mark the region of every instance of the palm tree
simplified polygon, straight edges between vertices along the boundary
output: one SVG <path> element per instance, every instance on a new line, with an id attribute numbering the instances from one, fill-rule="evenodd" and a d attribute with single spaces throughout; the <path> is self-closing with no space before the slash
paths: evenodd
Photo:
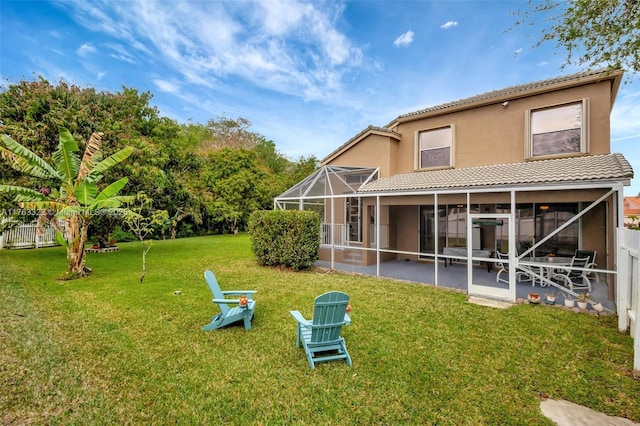
<path id="1" fill-rule="evenodd" d="M 129 182 L 126 177 L 115 181 L 98 193 L 98 184 L 107 170 L 126 159 L 133 151 L 132 147 L 125 148 L 102 160 L 100 133 L 93 133 L 81 159 L 78 146 L 71 134 L 66 128 L 60 128 L 60 138 L 58 147 L 53 156 L 55 167 L 51 166 L 40 157 L 7 135 L 1 135 L 0 157 L 8 161 L 11 167 L 19 171 L 55 184 L 59 188 L 42 188 L 38 191 L 23 186 L 0 184 L 0 192 L 14 193 L 16 202 L 22 207 L 39 211 L 38 220 L 39 229 L 48 221 L 58 229 L 58 241 L 66 246 L 68 263 L 67 278 L 73 278 L 86 275 L 91 270 L 85 267 L 84 247 L 87 240 L 88 228 L 92 218 L 99 214 L 119 213 L 121 204 L 127 197 L 116 195 Z"/>

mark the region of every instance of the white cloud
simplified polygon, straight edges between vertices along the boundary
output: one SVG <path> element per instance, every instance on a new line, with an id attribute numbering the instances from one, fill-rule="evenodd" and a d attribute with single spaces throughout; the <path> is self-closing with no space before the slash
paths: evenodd
<path id="1" fill-rule="evenodd" d="M 113 51 L 115 53 L 111 53 L 110 56 L 117 59 L 128 63 L 135 64 L 136 62 L 135 58 L 131 54 L 125 47 L 120 44 L 112 43 L 107 43 L 103 45 L 106 48 Z"/>
<path id="2" fill-rule="evenodd" d="M 453 27 L 459 26 L 457 21 L 449 21 L 439 27 L 442 29 L 443 29 L 447 30 Z"/>
<path id="3" fill-rule="evenodd" d="M 549 62 L 547 61 L 542 61 L 536 64 L 536 65 L 540 67 L 543 67 L 549 64 Z"/>
<path id="4" fill-rule="evenodd" d="M 396 39 L 393 44 L 397 47 L 407 46 L 413 42 L 413 39 L 414 33 L 410 30 L 405 33 L 401 35 L 397 38 Z"/>
<path id="5" fill-rule="evenodd" d="M 100 31 L 117 40 L 118 45 L 124 45 L 136 52 L 126 52 L 121 49 L 111 53 L 113 57 L 132 63 L 143 63 L 140 51 L 157 62 L 161 62 L 182 74 L 185 80 L 195 84 L 211 87 L 211 80 L 238 78 L 265 89 L 295 96 L 303 96 L 305 100 L 323 100 L 327 102 L 345 102 L 343 80 L 344 74 L 363 66 L 364 54 L 336 25 L 336 19 L 340 17 L 346 6 L 337 4 L 288 1 L 284 2 L 171 2 L 148 0 L 141 2 L 103 2 L 98 6 L 85 2 L 72 2 L 64 3 L 76 20 L 94 31 Z"/>
<path id="6" fill-rule="evenodd" d="M 640 109 L 637 108 L 637 104 L 639 92 L 634 90 L 635 88 L 631 86 L 623 86 L 618 93 L 618 97 L 611 114 L 611 128 L 612 140 L 624 140 L 640 133 Z"/>
<path id="7" fill-rule="evenodd" d="M 523 52 L 523 50 L 524 49 L 520 48 L 516 50 L 515 50 L 514 54 L 517 55 Z"/>
<path id="8" fill-rule="evenodd" d="M 81 56 L 86 56 L 96 51 L 95 47 L 88 43 L 85 43 L 76 50 L 77 54 Z"/>
<path id="9" fill-rule="evenodd" d="M 154 79 L 153 82 L 159 90 L 169 93 L 173 94 L 177 94 L 181 91 L 179 85 L 173 83 L 165 80 L 159 79 Z"/>

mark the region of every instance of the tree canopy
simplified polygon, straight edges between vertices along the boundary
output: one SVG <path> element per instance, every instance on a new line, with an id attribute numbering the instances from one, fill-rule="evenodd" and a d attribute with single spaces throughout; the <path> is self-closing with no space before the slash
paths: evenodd
<path id="1" fill-rule="evenodd" d="M 100 91 L 63 82 L 53 84 L 40 77 L 32 81 L 25 80 L 2 87 L 0 94 L 0 132 L 8 135 L 47 162 L 54 163 L 53 156 L 58 146 L 58 128 L 65 127 L 81 149 L 85 148 L 93 133 L 102 132 L 102 150 L 107 157 L 129 145 L 133 151 L 126 162 L 113 166 L 109 176 L 115 180 L 127 177 L 128 183 L 124 191 L 131 195 L 143 192 L 153 200 L 150 209 L 166 211 L 170 225 L 167 235 L 175 237 L 246 230 L 250 213 L 257 209 L 271 208 L 275 197 L 315 170 L 317 162 L 315 156 L 291 160 L 277 150 L 276 143 L 251 130 L 251 122 L 244 117 L 232 118 L 224 116 L 212 118 L 205 124 L 189 122 L 183 123 L 161 116 L 156 108 L 150 105 L 152 94 L 125 87 L 115 93 Z M 91 222 L 91 241 L 108 241 L 115 227 L 120 239 L 127 238 L 126 232 L 117 230 L 119 224 L 107 215 Z M 37 190 L 48 183 L 14 172 L 5 161 L 0 160 L 0 181 Z M 0 208 L 7 211 L 14 206 L 13 200 L 0 192 Z M 98 183 L 100 191 L 106 184 Z"/>
<path id="2" fill-rule="evenodd" d="M 640 71 L 640 3 L 636 0 L 573 0 L 569 1 L 551 0 L 537 1 L 529 0 L 529 9 L 513 12 L 518 18 L 514 26 L 525 25 L 534 25 L 534 19 L 544 17 L 549 26 L 541 29 L 541 38 L 534 46 L 538 47 L 546 42 L 552 41 L 567 51 L 567 58 L 564 66 L 571 64 L 584 65 L 593 68 L 607 66 L 612 69 L 620 68 L 635 72 Z"/>

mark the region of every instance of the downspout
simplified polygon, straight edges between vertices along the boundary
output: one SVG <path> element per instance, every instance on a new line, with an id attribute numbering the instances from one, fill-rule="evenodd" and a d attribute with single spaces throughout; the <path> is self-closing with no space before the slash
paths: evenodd
<path id="1" fill-rule="evenodd" d="M 437 287 L 439 282 L 438 277 L 439 265 L 438 261 L 439 247 L 439 220 L 438 211 L 439 213 L 438 206 L 438 194 L 437 191 L 434 195 L 434 222 L 435 224 L 434 229 L 435 243 L 434 247 L 435 253 L 435 261 L 434 278 L 435 284 Z M 445 260 L 446 263 L 446 257 Z"/>
<path id="2" fill-rule="evenodd" d="M 510 204 L 509 231 L 509 262 L 511 262 L 509 269 L 509 280 L 510 296 L 512 301 L 516 301 L 516 268 L 518 268 L 519 259 L 515 245 L 515 224 L 516 200 L 516 190 L 512 188 L 510 196 Z M 511 242 L 514 242 L 513 246 Z"/>
<path id="3" fill-rule="evenodd" d="M 381 260 L 380 255 L 380 236 L 381 228 L 380 224 L 381 220 L 380 195 L 377 195 L 376 198 L 376 276 L 379 277 L 380 275 L 380 264 Z"/>

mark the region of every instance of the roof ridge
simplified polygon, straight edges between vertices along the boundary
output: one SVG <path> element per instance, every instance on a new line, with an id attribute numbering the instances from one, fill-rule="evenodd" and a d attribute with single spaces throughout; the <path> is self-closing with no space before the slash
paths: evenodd
<path id="1" fill-rule="evenodd" d="M 453 106 L 464 105 L 475 101 L 492 99 L 501 96 L 516 93 L 523 92 L 532 88 L 543 87 L 591 76 L 611 74 L 613 71 L 608 68 L 600 68 L 593 70 L 587 70 L 562 76 L 553 77 L 537 81 L 513 85 L 503 88 L 489 91 L 468 97 L 428 107 L 415 111 L 399 115 L 399 116 L 384 127 L 387 127 L 399 119 L 419 115 L 426 112 L 441 110 Z"/>

